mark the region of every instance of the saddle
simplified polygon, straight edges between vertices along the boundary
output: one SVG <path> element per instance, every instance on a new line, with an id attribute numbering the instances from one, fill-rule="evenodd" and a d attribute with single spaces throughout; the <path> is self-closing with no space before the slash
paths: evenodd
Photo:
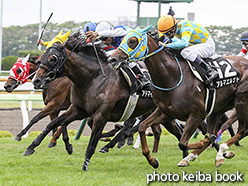
<path id="1" fill-rule="evenodd" d="M 148 83 L 150 84 L 143 87 L 141 88 L 143 89 L 137 89 L 139 81 L 138 83 L 138 81 L 135 74 L 134 73 L 130 68 L 129 66 L 123 65 L 120 69 L 130 88 L 130 94 L 128 102 L 120 120 L 118 121 L 124 121 L 128 119 L 132 114 L 140 97 L 144 98 L 148 98 L 152 99 L 151 83 Z M 143 71 L 143 73 L 148 77 L 146 78 L 150 79 L 148 71 L 146 69 L 146 72 Z"/>

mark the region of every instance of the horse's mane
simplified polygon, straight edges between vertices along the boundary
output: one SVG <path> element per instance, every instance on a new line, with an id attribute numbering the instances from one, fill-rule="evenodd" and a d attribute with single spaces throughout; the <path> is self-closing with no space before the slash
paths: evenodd
<path id="1" fill-rule="evenodd" d="M 85 41 L 85 38 L 82 38 L 82 37 L 78 31 L 77 33 L 75 33 L 71 36 L 70 36 L 64 45 L 67 49 L 76 53 L 82 56 L 88 56 L 96 58 L 96 54 L 93 46 L 89 44 Z M 107 62 L 107 57 L 104 51 L 99 46 L 95 45 L 99 57 L 103 62 Z M 79 44 L 77 43 L 82 42 Z"/>
<path id="2" fill-rule="evenodd" d="M 38 56 L 30 56 L 28 62 L 32 63 L 36 65 L 36 60 L 40 57 Z"/>

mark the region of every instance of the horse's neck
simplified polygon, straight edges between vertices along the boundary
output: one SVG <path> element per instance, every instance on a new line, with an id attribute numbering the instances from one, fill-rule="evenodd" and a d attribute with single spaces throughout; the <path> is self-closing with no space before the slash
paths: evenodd
<path id="1" fill-rule="evenodd" d="M 28 61 L 30 69 L 29 70 L 29 75 L 30 75 L 36 71 L 37 70 L 37 66 L 33 63 L 29 62 Z M 30 76 L 29 79 L 31 79 L 35 76 Z"/>
<path id="2" fill-rule="evenodd" d="M 164 84 L 170 86 L 170 84 L 175 84 L 174 81 L 178 81 L 178 80 L 180 77 L 180 71 L 177 63 L 175 58 L 172 56 L 168 54 L 163 51 L 160 51 L 160 52 L 152 56 L 145 61 L 147 67 L 154 83 L 156 83 L 157 80 L 158 82 L 159 80 L 158 85 L 161 80 Z"/>
<path id="3" fill-rule="evenodd" d="M 99 74 L 100 68 L 98 63 L 92 60 L 80 58 L 74 55 L 72 55 L 67 61 L 64 67 L 64 75 L 66 75 L 76 86 L 80 86 L 84 85 L 88 83 Z"/>

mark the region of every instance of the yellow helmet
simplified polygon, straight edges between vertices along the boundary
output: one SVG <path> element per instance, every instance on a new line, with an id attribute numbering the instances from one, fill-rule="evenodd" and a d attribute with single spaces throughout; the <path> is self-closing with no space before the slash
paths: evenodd
<path id="1" fill-rule="evenodd" d="M 60 33 L 55 37 L 54 37 L 52 41 L 44 42 L 43 46 L 44 45 L 48 47 L 45 48 L 48 48 L 52 46 L 55 42 L 59 42 L 62 43 L 66 41 L 69 36 L 71 32 L 71 30 L 69 30 L 66 34 L 62 35 L 62 31 L 60 31 Z"/>
<path id="2" fill-rule="evenodd" d="M 169 15 L 165 15 L 161 17 L 160 17 L 157 23 L 157 25 L 159 32 L 164 33 L 168 32 L 169 31 L 175 26 L 177 22 L 173 16 Z"/>

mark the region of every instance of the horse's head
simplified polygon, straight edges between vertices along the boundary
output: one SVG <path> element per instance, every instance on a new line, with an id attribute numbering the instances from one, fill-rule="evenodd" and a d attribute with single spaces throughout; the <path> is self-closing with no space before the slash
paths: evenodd
<path id="1" fill-rule="evenodd" d="M 64 46 L 59 44 L 55 45 L 54 45 L 46 50 L 45 53 L 42 54 L 38 60 L 39 62 L 40 60 L 40 65 L 37 72 L 35 77 L 33 81 L 34 87 L 36 89 L 41 89 L 43 88 L 49 83 L 55 79 L 61 76 L 63 72 L 63 69 L 66 57 L 66 50 Z"/>
<path id="2" fill-rule="evenodd" d="M 150 29 L 152 25 L 149 26 L 143 29 L 137 28 L 134 30 L 129 31 L 127 35 L 123 38 L 123 40 L 118 48 L 108 59 L 109 65 L 111 68 L 118 69 L 122 63 L 126 63 L 128 58 L 131 61 L 138 61 L 144 59 L 148 55 L 149 51 L 148 47 L 147 46 L 148 38 L 147 33 Z"/>
<path id="3" fill-rule="evenodd" d="M 10 74 L 4 86 L 4 87 L 7 92 L 11 92 L 19 85 L 26 83 L 30 76 L 30 71 L 31 63 L 26 62 L 29 60 L 29 55 L 28 55 L 23 59 L 18 58 L 18 59 L 15 64 L 14 64 L 10 70 Z"/>

